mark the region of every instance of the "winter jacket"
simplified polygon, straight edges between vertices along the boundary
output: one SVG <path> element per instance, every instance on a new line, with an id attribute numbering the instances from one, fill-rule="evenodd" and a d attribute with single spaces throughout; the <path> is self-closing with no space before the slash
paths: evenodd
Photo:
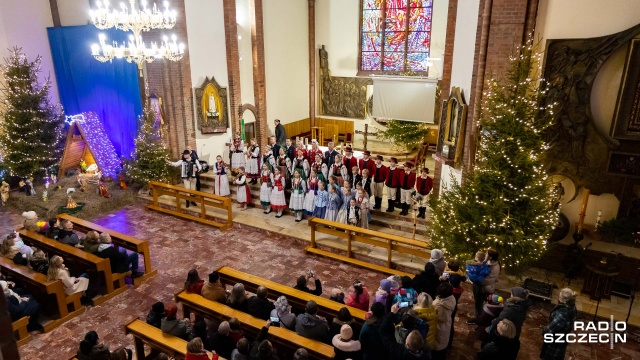
<path id="1" fill-rule="evenodd" d="M 225 304 L 227 299 L 226 293 L 224 287 L 219 283 L 212 283 L 206 282 L 201 291 L 201 295 L 206 298 L 210 300 Z"/>
<path id="2" fill-rule="evenodd" d="M 369 311 L 369 295 L 367 287 L 363 286 L 363 292 L 357 297 L 355 291 L 350 294 L 346 301 L 346 305 L 360 309 L 364 311 Z"/>
<path id="3" fill-rule="evenodd" d="M 313 290 L 309 289 L 306 285 L 303 287 L 298 287 L 297 285 L 293 288 L 318 296 L 322 295 L 322 284 L 320 280 L 316 279 L 315 280 L 315 289 Z"/>
<path id="4" fill-rule="evenodd" d="M 445 349 L 448 345 L 452 323 L 452 314 L 456 306 L 456 301 L 453 295 L 452 295 L 443 299 L 438 297 L 433 302 L 433 306 L 436 310 L 437 324 L 437 328 L 436 343 L 433 349 L 437 351 Z"/>
<path id="5" fill-rule="evenodd" d="M 219 358 L 218 354 L 212 354 L 214 355 L 210 358 L 206 353 L 198 354 L 187 353 L 184 359 L 187 360 L 216 360 Z"/>
<path id="6" fill-rule="evenodd" d="M 518 339 L 508 339 L 495 333 L 490 342 L 485 345 L 477 355 L 477 360 L 516 360 L 519 350 L 520 344 Z"/>
<path id="7" fill-rule="evenodd" d="M 231 353 L 235 347 L 235 343 L 233 341 L 228 335 L 224 335 L 218 332 L 214 333 L 211 338 L 211 343 L 213 350 L 223 358 L 228 359 L 231 357 Z"/>
<path id="8" fill-rule="evenodd" d="M 30 260 L 29 262 L 29 266 L 35 271 L 42 274 L 47 275 L 48 270 L 49 266 L 49 262 L 46 258 L 42 260 Z"/>
<path id="9" fill-rule="evenodd" d="M 91 354 L 82 354 L 79 350 L 76 356 L 78 360 L 110 360 L 110 352 L 107 346 L 103 344 L 94 345 L 90 353 Z"/>
<path id="10" fill-rule="evenodd" d="M 483 288 L 483 292 L 489 294 L 493 294 L 495 291 L 495 284 L 497 283 L 498 277 L 500 273 L 500 266 L 499 262 L 491 262 L 493 263 L 486 262 L 489 266 L 489 274 L 482 280 L 481 284 Z"/>
<path id="11" fill-rule="evenodd" d="M 433 251 L 432 249 L 432 253 L 438 251 L 439 251 L 440 255 L 438 259 L 431 258 L 429 261 L 434 264 L 436 271 L 436 273 L 439 277 L 443 273 L 446 267 L 446 263 L 445 261 L 441 250 L 434 249 Z"/>
<path id="12" fill-rule="evenodd" d="M 500 303 L 500 304 L 485 303 L 483 307 L 483 311 L 481 312 L 479 316 L 476 320 L 476 324 L 483 329 L 489 326 L 496 317 L 498 317 L 504 308 L 504 304 Z"/>
<path id="13" fill-rule="evenodd" d="M 249 360 L 249 356 L 247 355 L 240 354 L 238 350 L 236 349 L 235 348 L 232 352 L 230 360 Z"/>
<path id="14" fill-rule="evenodd" d="M 414 307 L 413 309 L 419 316 L 422 320 L 422 324 L 418 324 L 417 328 L 426 338 L 427 344 L 430 349 L 434 349 L 436 345 L 438 331 L 437 322 L 437 314 L 436 310 L 433 306 L 426 308 L 420 308 Z"/>
<path id="15" fill-rule="evenodd" d="M 247 311 L 248 305 L 248 301 L 245 299 L 239 302 L 230 303 L 228 299 L 226 305 L 236 310 L 238 310 L 246 313 Z"/>
<path id="16" fill-rule="evenodd" d="M 394 304 L 402 302 L 408 302 L 410 307 L 416 303 L 417 299 L 417 292 L 412 288 L 404 289 L 406 288 L 401 288 L 395 296 L 394 295 L 393 304 Z"/>
<path id="17" fill-rule="evenodd" d="M 498 317 L 492 321 L 492 325 L 491 332 L 496 332 L 497 324 L 503 319 L 507 319 L 513 322 L 516 327 L 516 339 L 519 339 L 524 320 L 526 319 L 526 315 L 527 311 L 531 304 L 531 300 L 527 299 L 523 299 L 516 297 L 512 297 L 506 300 L 505 307 Z"/>
<path id="18" fill-rule="evenodd" d="M 378 319 L 376 322 L 372 323 L 365 322 L 360 333 L 359 340 L 361 344 L 362 354 L 362 360 L 385 360 L 390 358 L 382 342 L 379 331 L 383 319 Z"/>
<path id="19" fill-rule="evenodd" d="M 257 335 L 253 343 L 252 342 L 249 358 L 251 360 L 279 360 L 279 357 L 275 353 L 275 349 L 271 356 L 267 358 L 260 358 L 258 351 L 259 345 L 263 340 L 267 339 L 268 333 L 268 328 L 263 326 Z"/>
<path id="20" fill-rule="evenodd" d="M 195 283 L 190 284 L 185 290 L 188 292 L 186 293 L 194 293 L 200 295 L 201 295 L 201 292 L 204 285 L 204 280 L 203 282 L 202 280 Z"/>
<path id="21" fill-rule="evenodd" d="M 385 316 L 380 327 L 380 336 L 382 340 L 382 344 L 384 345 L 388 353 L 386 359 L 403 360 L 426 360 L 430 359 L 430 353 L 427 348 L 421 349 L 415 353 L 411 352 L 404 344 L 400 344 L 395 341 L 394 326 L 395 313 L 387 313 Z"/>
<path id="22" fill-rule="evenodd" d="M 412 282 L 413 289 L 419 294 L 420 293 L 425 292 L 430 295 L 433 300 L 436 296 L 436 289 L 441 283 L 437 274 L 428 274 L 423 271 L 417 274 L 414 278 Z"/>
<path id="23" fill-rule="evenodd" d="M 58 240 L 62 243 L 74 246 L 80 243 L 80 239 L 78 237 L 73 231 L 61 229 L 58 236 Z"/>
<path id="24" fill-rule="evenodd" d="M 112 273 L 123 273 L 129 271 L 129 268 L 127 263 L 128 257 L 126 254 L 121 252 L 113 246 L 109 246 L 97 252 L 97 256 L 104 258 L 108 258 L 110 262 Z"/>
<path id="25" fill-rule="evenodd" d="M 257 296 L 253 296 L 248 299 L 247 312 L 248 313 L 253 316 L 264 320 L 268 320 L 271 312 L 275 308 L 274 304 L 265 298 L 261 298 Z"/>
<path id="26" fill-rule="evenodd" d="M 305 313 L 297 316 L 295 329 L 296 333 L 304 337 L 316 340 L 321 342 L 328 343 L 330 342 L 330 338 L 329 327 L 326 321 L 317 317 L 317 316 Z"/>
<path id="27" fill-rule="evenodd" d="M 164 312 L 160 313 L 156 312 L 152 309 L 151 309 L 146 319 L 147 324 L 149 324 L 157 328 L 161 328 L 161 325 L 162 319 L 165 315 L 165 313 Z"/>
<path id="28" fill-rule="evenodd" d="M 442 281 L 447 281 L 455 288 L 461 288 L 460 284 L 465 281 L 466 281 L 467 278 L 462 271 L 462 270 L 459 269 L 458 271 L 446 270 L 443 274 L 443 276 L 439 279 Z M 447 278 L 444 277 L 444 274 L 448 274 Z"/>
<path id="29" fill-rule="evenodd" d="M 184 340 L 188 340 L 189 333 L 191 332 L 190 326 L 186 322 L 177 319 L 169 320 L 165 317 L 161 321 L 161 328 L 162 332 L 181 338 Z"/>
<path id="30" fill-rule="evenodd" d="M 280 321 L 279 322 L 279 326 L 290 330 L 295 331 L 296 321 L 296 315 L 289 312 L 285 314 L 279 314 L 277 310 L 278 309 L 273 309 L 270 314 L 270 317 L 278 317 Z"/>
<path id="31" fill-rule="evenodd" d="M 353 318 L 348 321 L 342 321 L 335 317 L 329 325 L 330 327 L 330 336 L 332 337 L 340 333 L 340 330 L 343 325 L 349 325 L 352 329 L 353 333 L 352 340 L 358 340 L 361 329 L 361 327 Z"/>
<path id="32" fill-rule="evenodd" d="M 345 360 L 347 359 L 358 360 L 362 359 L 361 344 L 358 340 L 343 341 L 339 334 L 334 336 L 332 340 L 332 344 L 334 347 L 335 355 L 334 359 L 339 360 Z"/>
<path id="33" fill-rule="evenodd" d="M 552 310 L 549 319 L 549 324 L 543 328 L 543 334 L 549 333 L 554 334 L 565 334 L 570 333 L 573 329 L 573 325 L 577 315 L 577 311 L 573 302 L 568 304 L 560 303 Z M 559 360 L 564 359 L 567 345 L 567 343 L 544 343 L 541 351 L 540 358 L 544 360 Z"/>
<path id="34" fill-rule="evenodd" d="M 388 297 L 390 296 L 389 293 L 384 290 L 379 288 L 376 292 L 374 298 L 374 303 L 379 302 L 386 306 Z"/>
<path id="35" fill-rule="evenodd" d="M 490 271 L 489 267 L 486 262 L 481 262 L 469 261 L 466 265 L 466 270 L 469 280 L 475 283 L 481 283 L 487 275 L 489 275 Z"/>

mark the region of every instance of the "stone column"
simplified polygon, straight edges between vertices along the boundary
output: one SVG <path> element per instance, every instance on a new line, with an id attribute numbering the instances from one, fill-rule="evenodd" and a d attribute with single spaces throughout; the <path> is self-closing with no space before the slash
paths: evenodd
<path id="1" fill-rule="evenodd" d="M 308 0 L 308 36 L 309 58 L 309 112 L 310 126 L 315 126 L 316 98 L 316 57 L 315 34 L 315 0 Z"/>
<path id="2" fill-rule="evenodd" d="M 268 143 L 267 134 L 268 124 L 266 106 L 266 90 L 265 69 L 264 46 L 263 15 L 263 0 L 250 0 L 251 18 L 251 34 L 252 48 L 253 70 L 254 92 L 255 105 L 257 109 L 256 124 L 256 138 L 261 148 Z"/>
<path id="3" fill-rule="evenodd" d="M 240 72 L 237 24 L 236 11 L 236 0 L 223 0 L 226 51 L 226 55 L 228 74 L 228 91 L 230 103 L 230 118 L 232 133 L 240 131 L 241 105 L 241 91 Z"/>

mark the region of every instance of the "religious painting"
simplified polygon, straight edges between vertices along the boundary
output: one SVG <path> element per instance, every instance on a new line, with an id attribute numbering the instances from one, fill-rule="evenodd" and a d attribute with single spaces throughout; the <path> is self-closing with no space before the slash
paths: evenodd
<path id="1" fill-rule="evenodd" d="M 640 43 L 640 39 L 631 39 L 628 51 L 617 101 L 616 110 L 614 116 L 614 122 L 612 126 L 613 137 L 618 139 L 633 140 L 640 140 Z"/>
<path id="2" fill-rule="evenodd" d="M 607 168 L 607 172 L 613 175 L 617 175 L 629 177 L 640 178 L 640 154 L 626 153 L 610 152 L 609 157 L 609 162 Z"/>
<path id="3" fill-rule="evenodd" d="M 215 79 L 206 77 L 201 86 L 195 89 L 195 95 L 196 113 L 198 129 L 204 134 L 217 133 L 226 133 L 228 126 L 229 128 L 227 105 L 227 89 L 220 86 Z"/>
<path id="4" fill-rule="evenodd" d="M 461 163 L 464 146 L 464 130 L 466 125 L 467 105 L 464 100 L 463 95 L 459 87 L 452 87 L 449 98 L 443 102 L 441 120 L 440 119 L 439 137 L 437 151 L 442 158 L 452 161 L 455 167 Z"/>

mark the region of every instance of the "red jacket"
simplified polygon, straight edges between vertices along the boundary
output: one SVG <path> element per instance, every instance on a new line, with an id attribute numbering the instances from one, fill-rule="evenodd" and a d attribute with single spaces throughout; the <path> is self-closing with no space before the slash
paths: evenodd
<path id="1" fill-rule="evenodd" d="M 415 187 L 416 181 L 416 175 L 413 171 L 408 174 L 403 170 L 399 173 L 399 180 L 398 178 L 399 185 L 402 189 L 407 190 L 412 189 Z"/>
<path id="2" fill-rule="evenodd" d="M 394 169 L 388 168 L 387 171 L 387 175 L 386 179 L 385 186 L 392 188 L 396 188 L 399 187 L 400 182 L 399 181 L 401 172 L 405 172 L 401 168 L 397 167 Z"/>
<path id="3" fill-rule="evenodd" d="M 185 360 L 215 360 L 219 359 L 218 354 L 214 353 L 211 358 L 206 354 L 197 354 L 187 353 L 185 356 Z"/>
<path id="4" fill-rule="evenodd" d="M 353 156 L 349 160 L 345 155 L 342 160 L 343 160 L 343 162 L 347 167 L 348 173 L 352 174 L 352 169 L 355 165 L 357 168 L 358 164 L 358 159 Z"/>
<path id="5" fill-rule="evenodd" d="M 428 195 L 432 189 L 433 185 L 433 179 L 430 177 L 426 177 L 428 178 L 424 179 L 420 176 L 418 176 L 416 180 L 416 189 L 419 194 L 425 196 L 423 195 Z"/>
<path id="6" fill-rule="evenodd" d="M 315 161 L 315 156 L 316 154 L 320 155 L 320 158 L 323 159 L 324 157 L 323 151 L 319 149 L 315 151 L 311 149 L 309 149 L 306 155 L 308 160 L 310 164 L 313 164 Z"/>
<path id="7" fill-rule="evenodd" d="M 359 159 L 358 161 L 358 165 L 360 172 L 360 174 L 362 174 L 362 170 L 365 168 L 369 170 L 369 176 L 372 177 L 374 176 L 375 172 L 376 165 L 374 160 L 370 158 L 366 163 L 364 159 Z"/>
<path id="8" fill-rule="evenodd" d="M 378 183 L 386 181 L 388 173 L 388 167 L 381 165 L 379 169 L 375 163 L 374 162 L 373 170 L 370 174 L 374 182 Z M 376 174 L 376 169 L 378 172 L 378 174 Z"/>

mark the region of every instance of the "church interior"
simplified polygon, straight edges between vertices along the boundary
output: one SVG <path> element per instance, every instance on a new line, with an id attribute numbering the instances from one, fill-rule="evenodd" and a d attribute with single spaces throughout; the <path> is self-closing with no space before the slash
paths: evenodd
<path id="1" fill-rule="evenodd" d="M 599 2 L 594 0 L 183 0 L 31 0 L 0 1 L 0 286 L 0 359 L 640 359 L 640 211 L 640 1 Z"/>

